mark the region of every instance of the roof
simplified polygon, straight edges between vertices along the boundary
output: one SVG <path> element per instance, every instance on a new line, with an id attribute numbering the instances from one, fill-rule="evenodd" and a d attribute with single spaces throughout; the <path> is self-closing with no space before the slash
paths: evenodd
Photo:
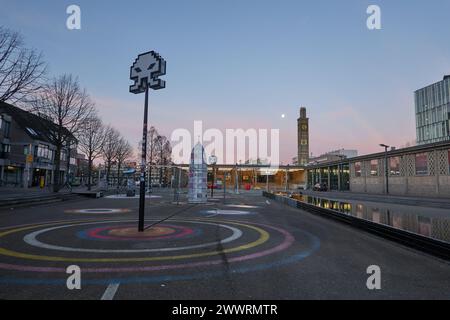
<path id="1" fill-rule="evenodd" d="M 32 139 L 44 141 L 50 143 L 54 143 L 50 137 L 50 130 L 56 130 L 58 129 L 57 125 L 52 122 L 48 120 L 38 116 L 32 113 L 7 103 L 0 101 L 0 113 L 5 113 L 12 117 L 14 120 Z M 66 133 L 74 138 L 72 134 L 67 130 L 65 129 Z"/>

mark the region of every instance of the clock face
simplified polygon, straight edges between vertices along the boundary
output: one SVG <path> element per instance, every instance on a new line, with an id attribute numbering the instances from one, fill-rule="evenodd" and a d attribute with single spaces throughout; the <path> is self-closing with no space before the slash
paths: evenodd
<path id="1" fill-rule="evenodd" d="M 307 125 L 303 125 L 301 126 L 302 130 L 307 130 L 308 128 L 308 126 Z"/>

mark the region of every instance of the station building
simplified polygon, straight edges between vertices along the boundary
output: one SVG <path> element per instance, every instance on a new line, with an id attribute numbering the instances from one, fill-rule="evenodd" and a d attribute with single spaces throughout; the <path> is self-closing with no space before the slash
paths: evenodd
<path id="1" fill-rule="evenodd" d="M 306 165 L 307 188 L 311 188 L 317 183 L 326 184 L 330 190 L 355 192 L 359 193 L 382 194 L 429 197 L 439 197 L 450 198 L 450 141 L 444 141 L 388 151 L 320 164 Z"/>

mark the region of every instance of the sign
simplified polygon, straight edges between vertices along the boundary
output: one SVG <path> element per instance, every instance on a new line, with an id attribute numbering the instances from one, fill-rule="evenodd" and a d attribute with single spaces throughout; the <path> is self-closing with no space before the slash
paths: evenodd
<path id="1" fill-rule="evenodd" d="M 32 154 L 28 154 L 26 158 L 26 162 L 28 163 L 32 163 L 33 161 L 33 155 Z"/>

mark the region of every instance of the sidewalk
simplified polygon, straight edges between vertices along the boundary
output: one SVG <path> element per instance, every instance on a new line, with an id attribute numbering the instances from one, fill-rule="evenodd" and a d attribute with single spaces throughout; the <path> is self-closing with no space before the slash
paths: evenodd
<path id="1" fill-rule="evenodd" d="M 54 195 L 65 195 L 73 193 L 87 191 L 86 185 L 81 187 L 76 187 L 72 188 L 72 192 L 65 187 L 61 189 L 58 193 L 54 193 L 50 187 L 43 188 L 35 187 L 29 188 L 7 187 L 0 187 L 0 201 L 14 200 L 25 199 L 33 198 L 46 197 Z M 97 191 L 96 186 L 92 186 L 92 191 Z"/>

